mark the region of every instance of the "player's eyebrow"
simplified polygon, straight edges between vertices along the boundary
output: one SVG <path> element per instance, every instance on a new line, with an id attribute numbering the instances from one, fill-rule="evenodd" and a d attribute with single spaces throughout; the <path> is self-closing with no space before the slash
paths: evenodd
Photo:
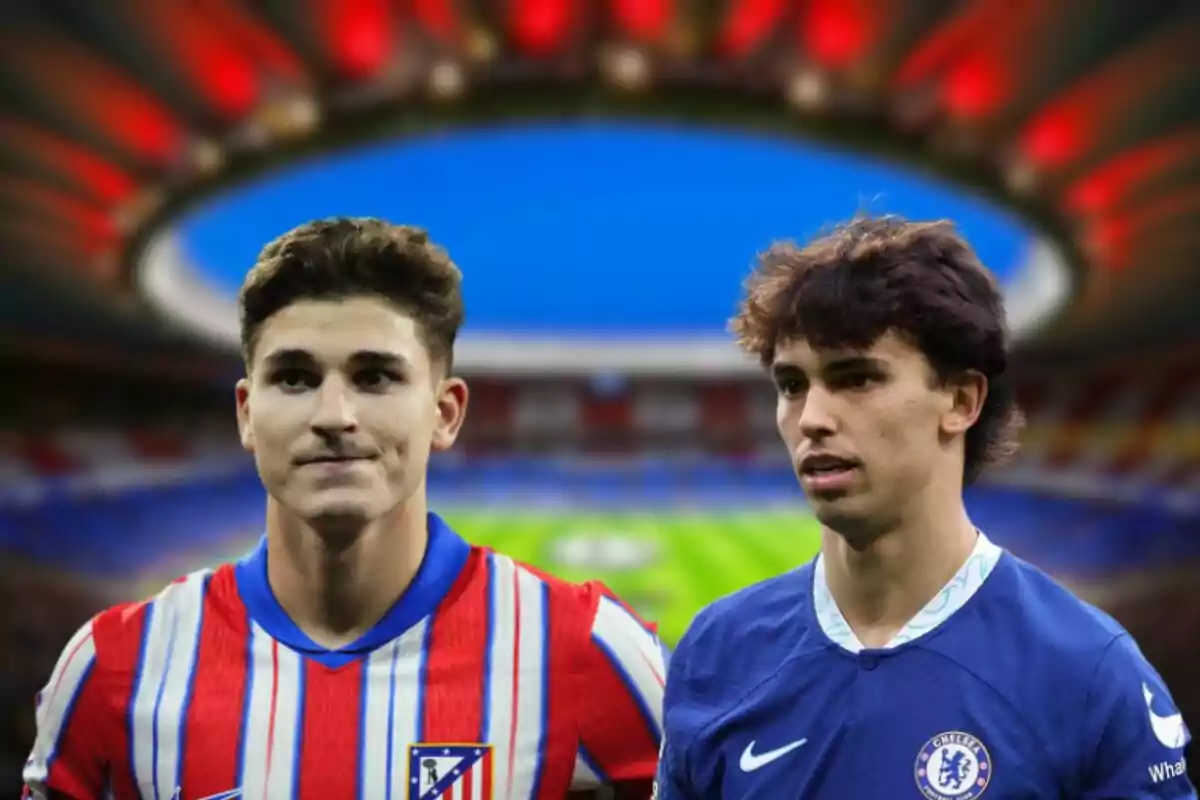
<path id="1" fill-rule="evenodd" d="M 886 367 L 886 361 L 875 357 L 856 355 L 833 360 L 824 366 L 823 372 L 834 373 L 864 371 L 884 371 Z"/>
<path id="2" fill-rule="evenodd" d="M 400 368 L 409 368 L 409 360 L 402 355 L 394 352 L 372 350 L 359 350 L 351 354 L 349 361 L 357 366 L 390 366 Z M 264 363 L 273 369 L 285 366 L 304 366 L 314 364 L 317 360 L 311 352 L 300 348 L 286 348 L 269 353 L 264 359 Z"/>
<path id="3" fill-rule="evenodd" d="M 382 367 L 387 366 L 403 369 L 408 369 L 411 363 L 405 356 L 394 352 L 374 350 L 360 350 L 354 352 L 349 359 L 351 363 L 362 366 Z"/>
<path id="4" fill-rule="evenodd" d="M 821 373 L 828 375 L 834 375 L 857 372 L 885 372 L 887 363 L 882 359 L 870 356 L 856 355 L 850 355 L 834 359 L 822 366 Z M 788 362 L 776 362 L 771 369 L 773 378 L 778 381 L 805 376 L 805 372 L 799 365 Z"/>
<path id="5" fill-rule="evenodd" d="M 286 348 L 271 352 L 264 358 L 263 363 L 271 368 L 277 368 L 283 366 L 294 366 L 311 364 L 316 360 L 309 351 L 298 348 Z"/>

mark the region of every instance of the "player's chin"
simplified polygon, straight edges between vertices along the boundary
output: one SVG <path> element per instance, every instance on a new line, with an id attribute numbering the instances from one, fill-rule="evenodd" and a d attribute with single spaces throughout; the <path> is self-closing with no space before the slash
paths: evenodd
<path id="1" fill-rule="evenodd" d="M 344 490 L 322 492 L 308 498 L 302 505 L 302 515 L 310 521 L 316 528 L 334 531 L 360 528 L 365 524 L 383 515 L 389 505 L 367 491 L 350 491 Z"/>
<path id="2" fill-rule="evenodd" d="M 867 496 L 848 492 L 819 494 L 815 493 L 807 493 L 809 504 L 814 514 L 823 525 L 837 529 L 846 523 L 853 523 L 872 516 Z"/>
<path id="3" fill-rule="evenodd" d="M 823 506 L 830 507 L 844 507 L 854 504 L 861 499 L 861 495 L 848 488 L 826 489 L 813 488 L 802 484 L 805 495 L 813 509 Z"/>

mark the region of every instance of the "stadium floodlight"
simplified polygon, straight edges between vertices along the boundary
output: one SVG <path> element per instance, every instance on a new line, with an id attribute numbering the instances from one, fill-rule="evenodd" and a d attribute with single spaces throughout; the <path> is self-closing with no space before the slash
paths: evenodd
<path id="1" fill-rule="evenodd" d="M 625 46 L 618 46 L 605 49 L 600 56 L 601 71 L 610 82 L 619 88 L 631 91 L 645 89 L 650 83 L 650 66 L 648 57 L 638 49 Z"/>
<path id="2" fill-rule="evenodd" d="M 829 84 L 820 73 L 811 69 L 802 69 L 793 74 L 787 83 L 785 91 L 788 102 L 797 109 L 806 110 L 813 110 L 823 105 L 829 99 Z"/>
<path id="3" fill-rule="evenodd" d="M 451 61 L 444 61 L 433 66 L 429 73 L 428 82 L 430 94 L 436 100 L 448 101 L 457 99 L 463 95 L 466 89 L 466 75 L 461 66 Z"/>
<path id="4" fill-rule="evenodd" d="M 226 154 L 218 143 L 210 139 L 201 139 L 192 143 L 188 153 L 188 164 L 198 174 L 204 176 L 215 175 L 224 169 L 227 161 Z"/>

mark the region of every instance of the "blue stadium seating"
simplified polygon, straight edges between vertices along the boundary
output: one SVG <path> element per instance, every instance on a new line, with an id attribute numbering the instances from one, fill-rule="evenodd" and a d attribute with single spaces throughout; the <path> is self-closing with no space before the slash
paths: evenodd
<path id="1" fill-rule="evenodd" d="M 184 482 L 90 494 L 50 490 L 36 501 L 0 498 L 0 549 L 38 562 L 56 564 L 72 572 L 100 576 L 128 576 L 178 560 L 179 552 L 209 555 L 262 529 L 264 494 L 251 468 Z M 477 505 L 512 508 L 530 506 L 626 508 L 697 506 L 715 508 L 801 505 L 803 497 L 788 470 L 772 463 L 734 463 L 705 460 L 683 463 L 649 459 L 633 467 L 627 462 L 584 462 L 577 459 L 436 459 L 430 470 L 432 506 Z M 1045 567 L 1078 575 L 1107 574 L 1127 568 L 1171 563 L 1186 558 L 1200 558 L 1200 519 L 1154 506 L 1080 500 L 1000 487 L 980 487 L 968 491 L 968 506 L 977 524 L 1005 547 Z"/>

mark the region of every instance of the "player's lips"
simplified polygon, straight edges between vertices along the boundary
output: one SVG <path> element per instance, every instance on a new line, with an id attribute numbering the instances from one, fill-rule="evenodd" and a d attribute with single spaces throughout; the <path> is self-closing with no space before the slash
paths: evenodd
<path id="1" fill-rule="evenodd" d="M 374 460 L 373 456 L 362 454 L 326 454 L 299 458 L 295 460 L 296 465 L 301 466 L 323 465 L 333 467 L 351 465 Z"/>
<path id="2" fill-rule="evenodd" d="M 808 455 L 799 462 L 798 473 L 803 486 L 811 492 L 825 492 L 843 490 L 849 487 L 860 464 L 857 460 L 831 454 L 818 453 Z"/>

